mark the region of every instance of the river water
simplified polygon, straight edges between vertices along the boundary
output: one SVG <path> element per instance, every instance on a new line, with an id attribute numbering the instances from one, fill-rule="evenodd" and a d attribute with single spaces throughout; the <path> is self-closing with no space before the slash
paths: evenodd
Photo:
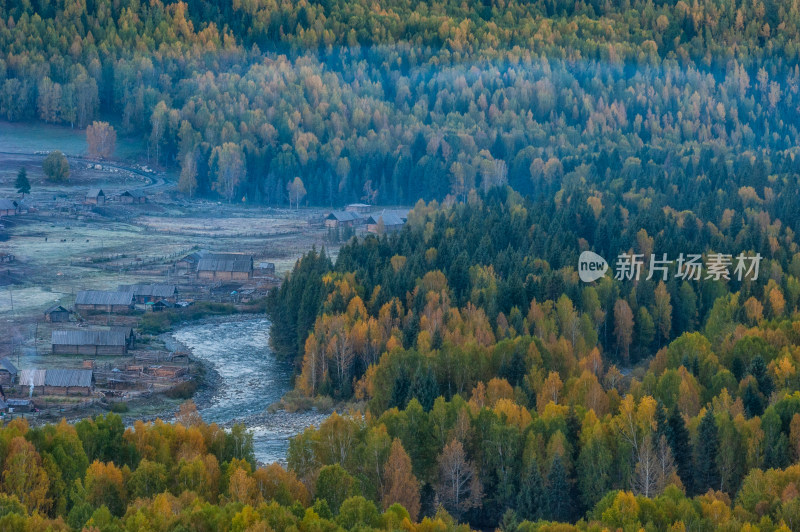
<path id="1" fill-rule="evenodd" d="M 310 425 L 318 425 L 326 416 L 317 412 L 291 413 L 283 411 L 267 413 L 267 407 L 281 398 L 291 387 L 292 368 L 285 363 L 278 360 L 268 346 L 270 321 L 263 317 L 246 318 L 233 318 L 223 321 L 213 320 L 180 328 L 171 334 L 176 340 L 191 350 L 193 357 L 202 361 L 218 373 L 220 380 L 211 398 L 199 404 L 199 411 L 205 422 L 229 426 L 234 423 L 244 423 L 253 434 L 256 460 L 266 463 L 285 461 L 289 438 L 301 432 Z"/>

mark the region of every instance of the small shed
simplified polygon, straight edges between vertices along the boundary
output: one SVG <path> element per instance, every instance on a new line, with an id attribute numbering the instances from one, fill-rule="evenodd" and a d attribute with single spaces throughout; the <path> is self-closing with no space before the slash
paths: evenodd
<path id="1" fill-rule="evenodd" d="M 133 285 L 120 285 L 117 291 L 124 292 L 131 292 L 134 297 L 135 303 L 144 304 L 161 300 L 166 300 L 174 303 L 177 299 L 178 293 L 177 286 L 170 284 L 135 284 Z"/>
<path id="2" fill-rule="evenodd" d="M 259 262 L 258 268 L 262 274 L 273 275 L 275 274 L 275 264 L 272 262 Z"/>
<path id="3" fill-rule="evenodd" d="M 175 263 L 175 267 L 179 269 L 190 270 L 196 270 L 197 265 L 200 259 L 206 256 L 207 252 L 203 251 L 196 251 L 185 256 L 180 259 Z"/>
<path id="4" fill-rule="evenodd" d="M 147 310 L 154 312 L 160 312 L 173 307 L 174 305 L 170 302 L 164 299 L 161 300 L 147 303 Z"/>
<path id="5" fill-rule="evenodd" d="M 0 216 L 12 216 L 16 215 L 20 213 L 20 209 L 18 201 L 13 200 L 4 198 L 0 198 Z"/>
<path id="6" fill-rule="evenodd" d="M 32 411 L 34 407 L 33 403 L 30 399 L 14 398 L 8 398 L 5 402 L 9 410 L 10 411 L 23 413 Z"/>
<path id="7" fill-rule="evenodd" d="M 126 190 L 119 195 L 119 199 L 121 203 L 128 204 L 142 204 L 147 203 L 148 198 L 146 192 L 142 190 Z"/>
<path id="8" fill-rule="evenodd" d="M 127 350 L 133 346 L 134 341 L 132 329 L 120 327 L 107 330 L 90 329 L 86 330 L 53 330 L 51 334 L 52 354 L 69 355 L 86 355 L 90 356 L 105 355 L 122 355 L 127 354 Z"/>
<path id="9" fill-rule="evenodd" d="M 75 310 L 81 311 L 123 312 L 132 309 L 134 305 L 134 297 L 132 292 L 90 290 L 78 291 L 75 303 Z"/>
<path id="10" fill-rule="evenodd" d="M 7 385 L 14 384 L 18 375 L 18 371 L 15 365 L 6 357 L 0 359 L 0 385 Z"/>
<path id="11" fill-rule="evenodd" d="M 58 323 L 61 322 L 69 322 L 70 312 L 61 305 L 55 305 L 46 310 L 44 314 L 46 322 Z"/>
<path id="12" fill-rule="evenodd" d="M 45 373 L 44 387 L 43 392 L 48 395 L 90 395 L 94 385 L 94 375 L 92 370 L 88 369 L 48 369 Z"/>
<path id="13" fill-rule="evenodd" d="M 100 205 L 104 205 L 106 197 L 102 189 L 90 189 L 86 194 L 85 199 L 85 203 L 89 204 Z"/>
<path id="14" fill-rule="evenodd" d="M 347 227 L 351 227 L 362 224 L 364 220 L 358 212 L 346 211 L 334 211 L 325 216 L 325 226 L 329 228 Z"/>
<path id="15" fill-rule="evenodd" d="M 218 280 L 246 280 L 252 278 L 253 272 L 253 256 L 241 254 L 237 255 L 233 254 L 228 254 L 223 257 L 218 257 L 214 255 L 209 255 L 200 259 L 197 265 L 197 279 Z"/>

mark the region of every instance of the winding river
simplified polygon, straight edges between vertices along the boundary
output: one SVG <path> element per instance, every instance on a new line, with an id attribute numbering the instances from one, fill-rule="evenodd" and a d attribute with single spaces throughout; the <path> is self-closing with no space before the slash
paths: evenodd
<path id="1" fill-rule="evenodd" d="M 317 412 L 291 413 L 283 411 L 267 413 L 267 407 L 281 398 L 291 387 L 292 369 L 276 358 L 268 346 L 270 321 L 262 317 L 252 317 L 200 323 L 179 328 L 171 335 L 179 342 L 191 350 L 193 357 L 200 360 L 217 372 L 220 379 L 210 399 L 199 404 L 199 411 L 205 422 L 228 426 L 235 422 L 244 423 L 253 434 L 256 459 L 265 463 L 285 461 L 289 438 L 301 432 L 310 425 L 318 425 L 326 416 Z"/>

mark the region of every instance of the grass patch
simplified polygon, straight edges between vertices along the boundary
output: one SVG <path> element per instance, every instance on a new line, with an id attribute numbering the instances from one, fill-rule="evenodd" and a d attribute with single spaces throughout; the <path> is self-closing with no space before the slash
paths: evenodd
<path id="1" fill-rule="evenodd" d="M 297 390 L 290 390 L 277 403 L 271 404 L 268 411 L 273 412 L 283 410 L 290 413 L 309 411 L 315 409 L 321 412 L 329 412 L 333 410 L 334 404 L 332 399 L 328 396 L 309 397 Z"/>
<path id="2" fill-rule="evenodd" d="M 129 411 L 129 407 L 127 403 L 119 401 L 121 402 L 113 402 L 110 406 L 110 411 L 114 413 L 126 413 Z"/>
<path id="3" fill-rule="evenodd" d="M 241 305 L 241 312 L 243 313 L 262 314 L 266 313 L 268 299 L 266 296 L 261 298 L 255 299 L 247 304 Z"/>
<path id="4" fill-rule="evenodd" d="M 59 150 L 68 156 L 87 155 L 87 147 L 85 130 L 62 125 L 46 124 L 38 121 L 32 122 L 12 122 L 0 121 L 0 151 L 6 151 L 18 153 Z M 118 133 L 116 148 L 112 158 L 117 159 L 125 159 L 138 157 L 145 151 L 146 145 L 140 136 L 123 134 L 117 124 L 111 124 L 116 126 Z"/>
<path id="5" fill-rule="evenodd" d="M 197 388 L 197 383 L 193 380 L 180 383 L 174 386 L 165 392 L 166 396 L 172 399 L 181 399 L 186 400 L 191 398 L 194 394 Z"/>

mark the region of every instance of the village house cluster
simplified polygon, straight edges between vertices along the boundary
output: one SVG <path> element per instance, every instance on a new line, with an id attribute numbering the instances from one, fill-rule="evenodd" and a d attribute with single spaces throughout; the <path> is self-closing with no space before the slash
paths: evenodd
<path id="1" fill-rule="evenodd" d="M 168 311 L 173 312 L 203 302 L 246 303 L 264 296 L 268 288 L 280 282 L 267 250 L 251 243 L 240 249 L 227 249 L 218 243 L 216 249 L 197 249 L 152 261 L 140 256 L 105 252 L 102 257 L 88 256 L 77 258 L 81 266 L 112 271 L 118 267 L 149 282 L 127 282 L 112 289 L 81 283 L 72 293 L 50 305 L 37 320 L 34 350 L 45 359 L 37 361 L 37 367 L 26 367 L 25 362 L 14 364 L 11 358 L 0 358 L 0 412 L 24 412 L 46 405 L 85 404 L 99 400 L 125 400 L 135 393 L 146 392 L 154 387 L 181 384 L 192 377 L 187 353 L 170 353 L 141 326 L 147 317 L 157 321 Z M 158 209 L 157 201 L 151 204 L 147 189 L 110 190 L 96 187 L 82 190 L 69 200 L 53 197 L 54 212 L 79 221 L 136 212 L 119 208 L 126 206 Z M 367 204 L 357 203 L 309 220 L 311 226 L 331 230 L 346 229 L 378 234 L 394 233 L 407 224 L 409 209 L 380 209 Z M 21 200 L 0 198 L 0 229 L 26 223 L 23 214 L 37 215 L 40 204 L 27 204 Z M 0 251 L 0 263 L 16 261 L 12 254 Z"/>
<path id="2" fill-rule="evenodd" d="M 344 210 L 333 211 L 326 215 L 324 219 L 325 226 L 331 229 L 346 228 L 352 228 L 365 225 L 367 232 L 375 234 L 391 233 L 401 230 L 407 221 L 409 209 L 383 209 L 376 212 L 374 206 L 358 203 L 347 205 Z"/>

